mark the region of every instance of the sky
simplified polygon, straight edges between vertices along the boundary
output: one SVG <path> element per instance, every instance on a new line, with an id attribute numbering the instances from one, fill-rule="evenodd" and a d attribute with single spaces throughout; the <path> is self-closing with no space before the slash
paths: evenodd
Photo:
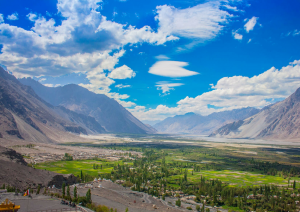
<path id="1" fill-rule="evenodd" d="M 139 119 L 147 123 L 155 123 L 166 118 L 191 112 L 206 115 L 216 112 L 246 107 L 262 108 L 267 105 L 280 101 L 292 94 L 300 85 L 300 0 L 294 0 L 213 0 L 209 1 L 199 0 L 154 0 L 150 1 L 126 0 L 0 0 L 0 64 L 18 78 L 31 77 L 48 87 L 61 86 L 73 83 L 86 88 L 93 92 L 107 95 L 120 103 Z"/>

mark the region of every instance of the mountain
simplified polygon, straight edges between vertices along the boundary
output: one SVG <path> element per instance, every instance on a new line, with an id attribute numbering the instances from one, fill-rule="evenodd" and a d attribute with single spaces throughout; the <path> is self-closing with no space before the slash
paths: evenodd
<path id="1" fill-rule="evenodd" d="M 66 85 L 62 87 L 48 87 L 44 86 L 38 82 L 30 78 L 22 78 L 20 82 L 31 87 L 36 92 L 39 97 L 43 99 L 47 102 L 55 106 L 62 106 L 65 108 L 74 112 L 89 116 L 94 117 L 97 122 L 108 132 L 117 133 L 131 133 L 140 134 L 151 133 L 155 133 L 155 130 L 147 126 L 140 121 L 136 118 L 128 111 L 116 101 L 110 98 L 103 94 L 96 94 L 80 86 L 73 84 Z"/>
<path id="2" fill-rule="evenodd" d="M 12 139 L 21 139 L 36 142 L 46 142 L 46 143 L 58 141 L 79 139 L 75 134 L 87 134 L 90 129 L 87 130 L 86 124 L 90 122 L 93 123 L 94 120 L 88 120 L 88 117 L 81 117 L 78 113 L 78 115 L 68 112 L 62 108 L 56 108 L 43 100 L 28 86 L 21 84 L 14 76 L 7 73 L 4 69 L 0 67 L 0 137 L 7 140 Z M 61 117 L 58 113 L 59 111 L 62 115 L 65 112 L 64 116 L 75 119 L 81 124 L 77 124 Z M 81 120 L 86 118 L 88 121 Z"/>
<path id="3" fill-rule="evenodd" d="M 283 101 L 277 103 L 266 107 L 256 114 L 246 119 L 231 123 L 224 126 L 212 133 L 210 136 L 224 137 L 233 138 L 259 138 L 268 139 L 291 140 L 300 138 L 300 87 L 293 94 Z"/>
<path id="4" fill-rule="evenodd" d="M 247 108 L 237 109 L 229 111 L 219 112 L 213 113 L 207 116 L 202 116 L 198 114 L 192 113 L 188 113 L 184 115 L 179 115 L 172 117 L 167 118 L 161 122 L 158 123 L 152 126 L 160 132 L 169 133 L 181 133 L 209 135 L 210 133 L 219 128 L 223 125 L 228 123 L 234 121 L 246 118 L 255 114 L 259 112 L 259 110 L 254 108 L 249 107 Z"/>

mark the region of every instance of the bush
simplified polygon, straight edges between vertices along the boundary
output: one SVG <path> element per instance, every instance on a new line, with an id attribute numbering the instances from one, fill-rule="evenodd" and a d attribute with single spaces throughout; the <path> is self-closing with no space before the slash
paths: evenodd
<path id="1" fill-rule="evenodd" d="M 192 207 L 187 207 L 188 210 L 192 210 Z"/>
<path id="2" fill-rule="evenodd" d="M 178 199 L 175 204 L 176 204 L 176 206 L 180 207 L 181 206 L 181 202 L 179 197 Z"/>
<path id="3" fill-rule="evenodd" d="M 199 205 L 196 205 L 196 211 L 200 211 L 201 210 Z"/>
<path id="4" fill-rule="evenodd" d="M 88 202 L 86 197 L 84 196 L 80 197 L 79 197 L 77 201 L 77 203 L 81 203 L 82 206 L 86 206 L 86 205 Z"/>

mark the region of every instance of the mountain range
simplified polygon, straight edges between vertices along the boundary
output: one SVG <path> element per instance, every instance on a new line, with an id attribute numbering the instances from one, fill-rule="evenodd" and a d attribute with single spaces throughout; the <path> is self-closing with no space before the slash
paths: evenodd
<path id="1" fill-rule="evenodd" d="M 188 113 L 184 115 L 179 115 L 172 117 L 167 118 L 164 120 L 158 123 L 153 126 L 158 132 L 170 133 L 191 134 L 195 134 L 208 135 L 219 128 L 225 124 L 235 121 L 243 119 L 251 116 L 259 112 L 259 110 L 255 108 L 247 107 L 248 108 L 237 109 L 233 110 L 213 113 L 207 116 L 202 116 L 198 114 L 192 113 Z"/>
<path id="2" fill-rule="evenodd" d="M 113 133 L 131 133 L 138 134 L 155 133 L 154 129 L 144 124 L 136 118 L 127 110 L 115 100 L 110 98 L 103 94 L 96 94 L 83 87 L 74 84 L 70 84 L 60 87 L 47 87 L 30 78 L 24 78 L 19 80 L 23 84 L 31 87 L 37 95 L 51 105 L 63 108 L 76 113 L 95 118 L 96 121 L 104 128 L 106 132 Z M 72 121 L 72 113 L 68 112 L 68 115 L 64 117 Z"/>
<path id="3" fill-rule="evenodd" d="M 78 114 L 72 114 L 73 118 L 73 121 L 68 120 L 59 115 L 56 111 L 64 112 L 63 108 L 56 108 L 43 100 L 35 94 L 31 87 L 22 84 L 13 76 L 8 73 L 2 68 L 0 66 L 0 138 L 9 139 L 21 139 L 39 142 L 45 142 L 47 143 L 67 139 L 67 138 L 74 139 L 75 135 L 73 134 L 88 134 L 88 131 L 92 131 L 86 126 L 94 124 L 94 119 L 87 117 L 82 117 Z M 98 133 L 106 131 L 100 125 L 99 128 L 93 130 Z M 81 118 L 85 120 L 80 120 Z"/>
<path id="4" fill-rule="evenodd" d="M 36 84 L 35 89 L 45 90 L 47 96 L 38 96 L 33 88 L 23 84 L 12 75 L 0 67 L 0 138 L 7 140 L 21 139 L 36 142 L 52 143 L 53 142 L 73 141 L 81 139 L 77 134 L 95 134 L 111 132 L 120 133 L 145 133 L 154 132 L 154 130 L 143 124 L 133 116 L 128 111 L 115 101 L 103 95 L 94 94 L 86 89 L 76 85 L 70 85 L 59 88 L 48 88 L 31 79 L 26 80 Z"/>
<path id="5" fill-rule="evenodd" d="M 264 108 L 258 113 L 248 118 L 231 123 L 224 126 L 212 133 L 210 136 L 222 137 L 233 138 L 256 138 L 271 139 L 288 140 L 299 139 L 300 135 L 300 88 L 298 88 L 293 94 L 284 100 L 280 102 L 268 106 Z"/>

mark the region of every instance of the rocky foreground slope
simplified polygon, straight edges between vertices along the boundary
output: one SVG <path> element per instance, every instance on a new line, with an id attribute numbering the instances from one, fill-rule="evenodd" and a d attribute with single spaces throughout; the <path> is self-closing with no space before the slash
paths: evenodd
<path id="1" fill-rule="evenodd" d="M 210 136 L 222 137 L 233 138 L 260 138 L 267 139 L 292 140 L 300 138 L 300 87 L 293 94 L 283 101 L 277 103 L 266 107 L 259 112 L 255 115 L 243 120 L 238 121 L 228 124 L 213 132 Z"/>
<path id="2" fill-rule="evenodd" d="M 39 185 L 46 187 L 55 185 L 58 189 L 61 187 L 63 182 L 64 182 L 70 185 L 74 184 L 77 180 L 75 176 L 71 175 L 64 175 L 44 170 L 39 170 L 29 167 L 21 155 L 12 149 L 10 149 L 0 146 L 0 185 L 6 184 L 14 187 L 22 191 L 28 188 L 35 188 Z"/>
<path id="3" fill-rule="evenodd" d="M 255 108 L 247 107 L 249 108 L 235 109 L 235 110 L 213 113 L 207 116 L 202 116 L 198 114 L 192 113 L 188 113 L 184 115 L 176 115 L 178 116 L 168 118 L 154 125 L 154 128 L 160 132 L 169 133 L 180 133 L 197 134 L 208 135 L 219 128 L 223 125 L 234 121 L 247 118 L 259 112 L 259 110 Z"/>

